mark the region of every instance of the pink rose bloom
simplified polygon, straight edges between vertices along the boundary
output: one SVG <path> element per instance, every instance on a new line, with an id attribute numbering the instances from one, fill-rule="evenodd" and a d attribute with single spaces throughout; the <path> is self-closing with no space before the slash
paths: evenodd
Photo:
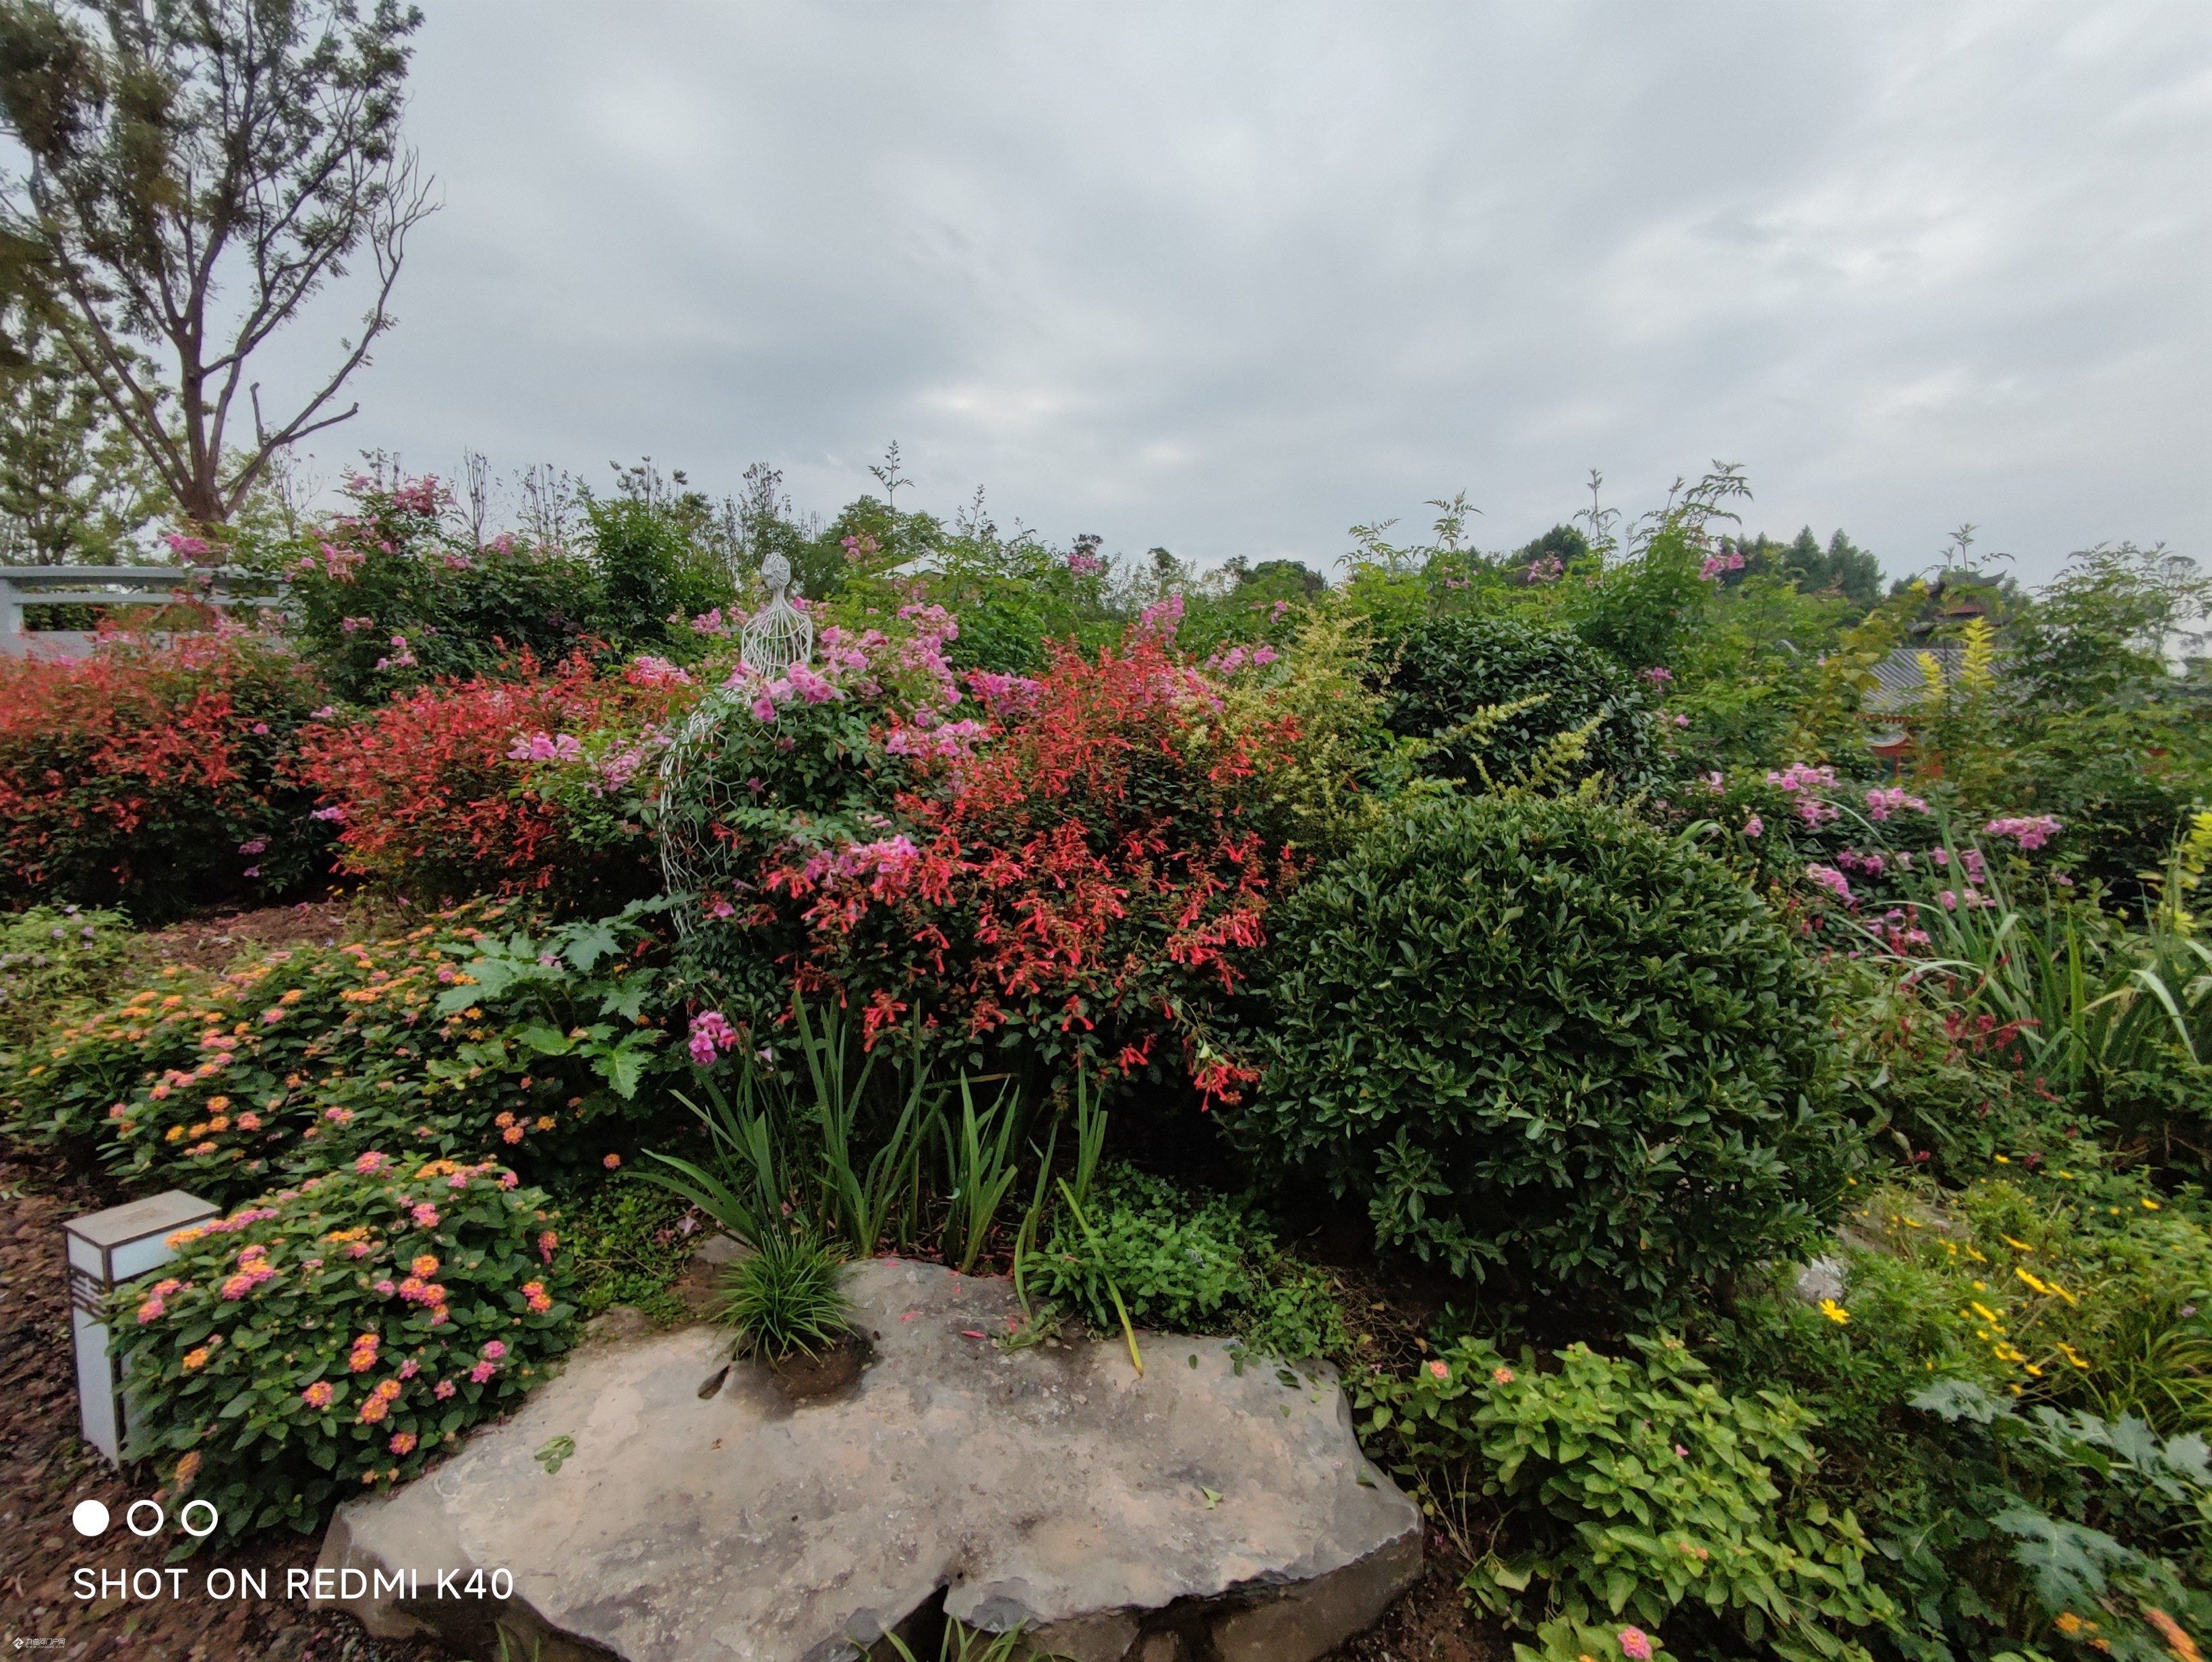
<path id="1" fill-rule="evenodd" d="M 1758 838 L 1763 834 L 1763 820 L 1759 815 L 1753 813 L 1747 818 L 1743 828 L 1743 834 L 1748 837 Z"/>
<path id="2" fill-rule="evenodd" d="M 414 1378 L 419 1372 L 419 1361 L 413 1358 L 410 1358 L 404 1361 L 399 1370 L 399 1377 L 404 1379 Z"/>
<path id="3" fill-rule="evenodd" d="M 1438 1381 L 1449 1380 L 1449 1370 L 1448 1365 L 1441 1360 L 1432 1360 L 1427 1365 L 1429 1373 Z"/>
<path id="4" fill-rule="evenodd" d="M 481 1355 L 485 1360 L 496 1361 L 507 1354 L 507 1348 L 503 1342 L 495 1339 L 489 1342 L 482 1347 Z"/>
<path id="5" fill-rule="evenodd" d="M 1650 1662 L 1653 1653 L 1650 1639 L 1641 1630 L 1631 1625 L 1620 1630 L 1617 1637 L 1624 1655 L 1632 1662 Z"/>
<path id="6" fill-rule="evenodd" d="M 330 1382 L 319 1380 L 307 1386 L 301 1393 L 302 1400 L 313 1408 L 319 1409 L 328 1406 L 335 1395 Z"/>
<path id="7" fill-rule="evenodd" d="M 488 1381 L 496 1373 L 496 1365 L 489 1361 L 480 1361 L 471 1369 L 469 1377 L 471 1382 L 480 1385 Z"/>
<path id="8" fill-rule="evenodd" d="M 438 1383 L 434 1389 L 434 1397 L 439 1400 L 446 1400 L 453 1395 L 457 1388 L 452 1380 L 444 1380 Z"/>
<path id="9" fill-rule="evenodd" d="M 419 1227 L 428 1229 L 435 1227 L 441 1220 L 434 1206 L 427 1202 L 416 1204 L 411 1209 L 411 1215 L 414 1222 Z"/>

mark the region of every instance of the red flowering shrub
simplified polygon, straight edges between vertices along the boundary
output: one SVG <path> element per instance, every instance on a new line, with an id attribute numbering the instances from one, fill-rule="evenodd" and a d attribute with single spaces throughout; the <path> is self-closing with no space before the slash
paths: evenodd
<path id="1" fill-rule="evenodd" d="M 504 679 L 448 680 L 415 689 L 356 723 L 314 725 L 303 736 L 296 776 L 319 797 L 316 817 L 337 825 L 339 869 L 404 887 L 417 897 L 459 897 L 490 890 L 607 901 L 652 891 L 653 849 L 641 821 L 641 794 L 650 787 L 658 723 L 690 700 L 690 685 L 681 672 L 643 659 L 617 676 L 600 676 L 580 655 L 548 672 L 526 654 Z"/>
<path id="2" fill-rule="evenodd" d="M 0 900 L 11 906 L 50 898 L 126 905 L 141 922 L 159 922 L 205 899 L 276 891 L 305 872 L 313 848 L 307 798 L 284 770 L 295 736 L 323 697 L 319 682 L 301 663 L 256 635 L 228 630 L 177 637 L 173 645 L 117 636 L 86 660 L 0 659 Z"/>
<path id="3" fill-rule="evenodd" d="M 890 807 L 863 840 L 843 815 L 836 837 L 793 835 L 767 857 L 752 905 L 724 932 L 779 971 L 781 983 L 756 1001 L 760 1012 L 798 989 L 834 989 L 860 1007 L 870 1037 L 912 1016 L 980 1062 L 984 1045 L 1019 1047 L 1043 1058 L 1077 1053 L 1123 1074 L 1183 1068 L 1208 1100 L 1234 1100 L 1254 1075 L 1217 1032 L 1218 1010 L 1243 987 L 1249 955 L 1262 944 L 1268 900 L 1285 872 L 1279 851 L 1243 825 L 1231 787 L 1273 758 L 1249 738 L 1225 743 L 1207 725 L 1220 706 L 1211 681 L 1175 658 L 1167 632 L 1146 626 L 1091 660 L 1066 650 L 1038 680 L 971 674 L 989 719 L 949 720 L 943 709 L 894 716 L 874 733 L 874 794 Z M 779 710 L 778 728 L 812 719 L 804 709 Z M 788 756 L 808 749 L 795 732 L 783 732 Z"/>

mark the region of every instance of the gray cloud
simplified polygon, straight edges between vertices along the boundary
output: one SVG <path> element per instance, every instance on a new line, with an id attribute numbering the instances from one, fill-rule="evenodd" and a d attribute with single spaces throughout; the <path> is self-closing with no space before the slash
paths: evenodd
<path id="1" fill-rule="evenodd" d="M 1352 521 L 1421 514 L 1422 498 L 1467 488 L 1486 545 L 1516 544 L 1577 508 L 1588 467 L 1632 511 L 1716 456 L 1748 466 L 1754 527 L 1846 527 L 1896 574 L 1926 563 L 1961 520 L 2039 578 L 2076 545 L 2124 536 L 2205 552 L 2212 258 L 2212 11 L 2192 1 L 1677 4 L 737 4 L 726 0 L 432 0 L 409 124 L 449 204 L 421 233 L 399 300 L 404 321 L 360 386 L 364 413 L 322 448 L 328 475 L 352 446 L 385 446 L 434 469 L 474 445 L 506 467 L 545 459 L 602 478 L 606 460 L 646 454 L 723 489 L 754 459 L 781 466 L 800 502 L 829 509 L 866 485 L 866 464 L 897 437 L 924 501 L 944 508 L 982 483 L 1002 519 L 1215 561 L 1238 553 L 1334 562 Z M 269 380 L 303 376 L 350 304 L 342 291 L 284 341 Z"/>

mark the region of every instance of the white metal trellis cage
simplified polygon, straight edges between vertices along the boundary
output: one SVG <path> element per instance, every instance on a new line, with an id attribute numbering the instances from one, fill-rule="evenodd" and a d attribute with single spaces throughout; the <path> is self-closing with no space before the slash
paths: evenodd
<path id="1" fill-rule="evenodd" d="M 716 767 L 731 720 L 754 721 L 752 678 L 772 681 L 811 659 L 814 624 L 787 596 L 796 590 L 788 561 L 780 553 L 770 553 L 760 571 L 769 594 L 766 604 L 748 620 L 741 634 L 741 668 L 754 673 L 705 695 L 665 752 L 660 764 L 658 834 L 665 893 L 702 896 L 735 882 L 724 842 L 714 834 L 744 787 L 732 784 Z M 698 922 L 696 905 L 674 913 L 678 933 L 688 935 Z"/>
<path id="2" fill-rule="evenodd" d="M 766 605 L 746 623 L 741 638 L 744 664 L 771 681 L 785 674 L 793 666 L 810 660 L 813 639 L 813 623 L 787 598 L 787 591 L 795 589 L 789 563 L 781 552 L 770 554 L 763 563 L 761 575 L 769 594 Z"/>

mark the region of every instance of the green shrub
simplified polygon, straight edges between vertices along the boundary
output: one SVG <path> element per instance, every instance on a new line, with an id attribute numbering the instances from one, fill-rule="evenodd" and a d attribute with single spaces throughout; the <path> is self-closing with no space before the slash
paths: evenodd
<path id="1" fill-rule="evenodd" d="M 1358 620 L 1340 612 L 1318 612 L 1304 619 L 1285 649 L 1271 661 L 1241 667 L 1222 683 L 1220 711 L 1208 734 L 1225 759 L 1238 749 L 1273 751 L 1274 764 L 1264 770 L 1233 770 L 1229 773 L 1248 822 L 1269 839 L 1325 859 L 1340 854 L 1380 821 L 1395 789 L 1417 773 L 1418 743 L 1394 740 L 1383 720 L 1387 701 L 1367 684 L 1374 679 L 1367 632 Z"/>
<path id="2" fill-rule="evenodd" d="M 558 548 L 526 546 L 505 535 L 484 545 L 450 533 L 444 521 L 451 494 L 434 478 L 380 483 L 357 475 L 345 486 L 355 511 L 325 523 L 284 570 L 295 610 L 297 645 L 341 702 L 367 705 L 433 680 L 497 674 L 501 666 L 526 654 L 550 665 L 593 644 L 605 635 L 605 600 L 599 573 L 587 559 Z"/>
<path id="3" fill-rule="evenodd" d="M 674 1324 L 688 1318 L 689 1310 L 675 1290 L 703 1239 L 685 1201 L 625 1168 L 612 1174 L 565 1213 L 563 1235 L 571 1250 L 577 1306 L 586 1319 L 616 1305 L 635 1307 L 659 1324 Z"/>
<path id="4" fill-rule="evenodd" d="M 514 1173 L 494 1165 L 434 1161 L 414 1168 L 372 1150 L 350 1167 L 276 1193 L 227 1218 L 173 1237 L 177 1254 L 161 1272 L 117 1291 L 107 1307 L 131 1407 L 129 1458 L 150 1458 L 176 1495 L 213 1501 L 228 1536 L 283 1523 L 311 1532 L 344 1495 L 410 1479 L 465 1428 L 502 1412 L 543 1377 L 545 1360 L 567 1348 L 573 1321 L 567 1263 L 540 1191 L 517 1188 Z"/>
<path id="5" fill-rule="evenodd" d="M 724 1277 L 720 1318 L 736 1330 L 735 1353 L 775 1361 L 796 1353 L 811 1357 L 836 1342 L 846 1329 L 850 1305 L 842 1288 L 844 1267 L 829 1247 L 808 1233 L 778 1231 L 763 1234 L 757 1248 L 732 1264 Z"/>
<path id="6" fill-rule="evenodd" d="M 1784 1294 L 1744 1302 L 1740 1377 L 1784 1379 L 1836 1423 L 1880 1414 L 1930 1377 L 1961 1379 L 2027 1401 L 2087 1409 L 2111 1419 L 2132 1415 L 2168 1432 L 2212 1432 L 2212 1232 L 2179 1203 L 2160 1199 L 2137 1175 L 2105 1172 L 2094 1145 L 2083 1145 L 2077 1165 L 2032 1167 L 2008 1160 L 1960 1191 L 1899 1182 L 1861 1190 L 1865 1198 L 1846 1215 L 1845 1292 L 1832 1309 L 1810 1308 Z"/>
<path id="7" fill-rule="evenodd" d="M 125 974 L 131 932 L 129 919 L 118 911 L 37 906 L 0 919 L 0 1057 L 15 1058 L 62 1017 L 81 1006 L 102 1002 L 111 997 Z"/>
<path id="8" fill-rule="evenodd" d="M 120 1177 L 230 1200 L 346 1163 L 364 1148 L 407 1147 L 419 1157 L 495 1153 L 545 1173 L 597 1162 L 605 1152 L 605 1119 L 637 1111 L 639 1084 L 665 1034 L 641 1020 L 658 973 L 630 955 L 645 938 L 637 911 L 539 934 L 515 928 L 506 908 L 471 905 L 445 913 L 405 936 L 329 948 L 293 947 L 217 975 L 171 971 L 102 1014 L 53 1032 L 35 1061 L 8 1081 L 11 1130 L 35 1144 L 97 1156 Z"/>
<path id="9" fill-rule="evenodd" d="M 1555 1610 L 1580 1624 L 1626 1616 L 1655 1629 L 1689 1603 L 1728 1616 L 1748 1641 L 1787 1659 L 1867 1657 L 1859 1631 L 1887 1623 L 1893 1612 L 1888 1598 L 1866 1580 L 1869 1544 L 1854 1516 L 1795 1493 L 1816 1466 L 1810 1414 L 1783 1392 L 1726 1395 L 1678 1338 L 1634 1337 L 1635 1358 L 1609 1359 L 1578 1342 L 1557 1354 L 1558 1372 L 1541 1372 L 1532 1351 L 1510 1366 L 1486 1340 L 1462 1339 L 1405 1379 L 1373 1379 L 1357 1393 L 1368 1440 L 1428 1492 L 1431 1507 L 1472 1487 L 1509 1507 L 1514 1550 L 1483 1555 L 1465 1582 L 1474 1602 L 1523 1626 Z"/>
<path id="10" fill-rule="evenodd" d="M 1102 1171 L 1084 1209 L 1091 1231 L 1061 1210 L 1041 1252 L 1025 1265 L 1029 1283 L 1049 1299 L 1067 1300 L 1089 1323 L 1105 1330 L 1119 1326 L 1108 1287 L 1118 1288 L 1133 1319 L 1177 1332 L 1236 1334 L 1256 1351 L 1292 1361 L 1346 1355 L 1352 1348 L 1341 1312 L 1324 1274 L 1284 1254 L 1265 1221 L 1248 1206 L 1222 1196 L 1194 1198 L 1161 1178 L 1122 1166 Z"/>
<path id="11" fill-rule="evenodd" d="M 1845 1058 L 1842 1085 L 1853 1113 L 1887 1151 L 1916 1165 L 1923 1176 L 1965 1184 L 1989 1172 L 1994 1155 L 2008 1151 L 2014 1159 L 2033 1151 L 2060 1157 L 2075 1144 L 2069 1140 L 2096 1124 L 2073 1103 L 2054 1095 L 2039 1075 L 2025 1066 L 2027 1044 L 2018 1026 L 1956 1008 L 1953 977 L 1901 975 L 1894 960 L 1838 956 L 1826 965 L 1836 995 L 1850 1014 L 1838 1024 Z"/>
<path id="12" fill-rule="evenodd" d="M 1825 1091 L 1828 1040 L 1813 976 L 1763 904 L 1690 843 L 1662 836 L 1620 810 L 1586 801 L 1489 798 L 1419 803 L 1301 887 L 1281 910 L 1267 999 L 1266 1075 L 1253 1104 L 1223 1111 L 1233 1138 L 1272 1171 L 1315 1170 L 1367 1202 L 1378 1240 L 1478 1277 L 1498 1265 L 1529 1294 L 1567 1290 L 1654 1306 L 1811 1239 L 1838 1205 L 1855 1141 Z"/>
<path id="13" fill-rule="evenodd" d="M 2080 1645 L 2120 1662 L 2185 1662 L 2197 1653 L 2190 1635 L 2212 1633 L 2212 1475 L 2203 1439 L 2193 1434 L 2161 1440 L 2138 1420 L 2062 1414 L 2046 1406 L 2021 1415 L 2009 1401 L 1962 1381 L 1942 1381 L 1911 1396 L 1923 1433 L 1917 1466 L 1929 1505 L 1895 1554 L 1914 1621 L 1897 1635 L 1908 1654 L 1984 1656 L 2026 1641 L 2053 1653 Z"/>
<path id="14" fill-rule="evenodd" d="M 2180 1457 L 2197 1448 L 2212 1401 L 2212 1240 L 2187 1196 L 2159 1196 L 2136 1172 L 2114 1172 L 2094 1144 L 2081 1143 L 2069 1165 L 1992 1157 L 1985 1176 L 1954 1192 L 1923 1182 L 1872 1187 L 1845 1220 L 1842 1296 L 1813 1306 L 1789 1294 L 1786 1271 L 1715 1326 L 1714 1364 L 1735 1385 L 1784 1388 L 1819 1415 L 1825 1456 L 1817 1486 L 1832 1504 L 1855 1507 L 1882 1553 L 1873 1571 L 1905 1613 L 1893 1642 L 1913 1662 L 1996 1656 L 2027 1639 L 2051 1648 L 2068 1606 L 2044 1599 L 2033 1579 L 2037 1567 L 2081 1572 L 2071 1616 L 2101 1629 L 2073 1633 L 2074 1641 L 2141 1632 L 2143 1618 L 2125 1587 L 2154 1586 L 2161 1556 L 2183 1566 L 2183 1579 L 2203 1585 L 2206 1541 L 2189 1491 L 2159 1495 L 2120 1468 L 2166 1434 Z M 2087 1573 L 2099 1562 L 2112 1573 L 2109 1588 Z"/>
<path id="15" fill-rule="evenodd" d="M 1428 764 L 1439 775 L 1477 779 L 1477 761 L 1498 780 L 1538 759 L 1547 741 L 1596 721 L 1583 758 L 1589 770 L 1620 782 L 1639 780 L 1649 769 L 1652 746 L 1635 679 L 1605 654 L 1565 632 L 1519 615 L 1497 614 L 1431 619 L 1405 637 L 1389 680 L 1389 726 L 1407 738 L 1441 740 L 1485 709 L 1534 698 L 1542 700 L 1512 715 L 1480 742 L 1447 741 Z"/>
<path id="16" fill-rule="evenodd" d="M 633 496 L 587 500 L 586 506 L 604 599 L 602 624 L 617 645 L 626 649 L 652 648 L 691 656 L 701 639 L 690 629 L 690 619 L 735 601 L 730 575 L 689 536 L 672 514 L 659 505 Z"/>

